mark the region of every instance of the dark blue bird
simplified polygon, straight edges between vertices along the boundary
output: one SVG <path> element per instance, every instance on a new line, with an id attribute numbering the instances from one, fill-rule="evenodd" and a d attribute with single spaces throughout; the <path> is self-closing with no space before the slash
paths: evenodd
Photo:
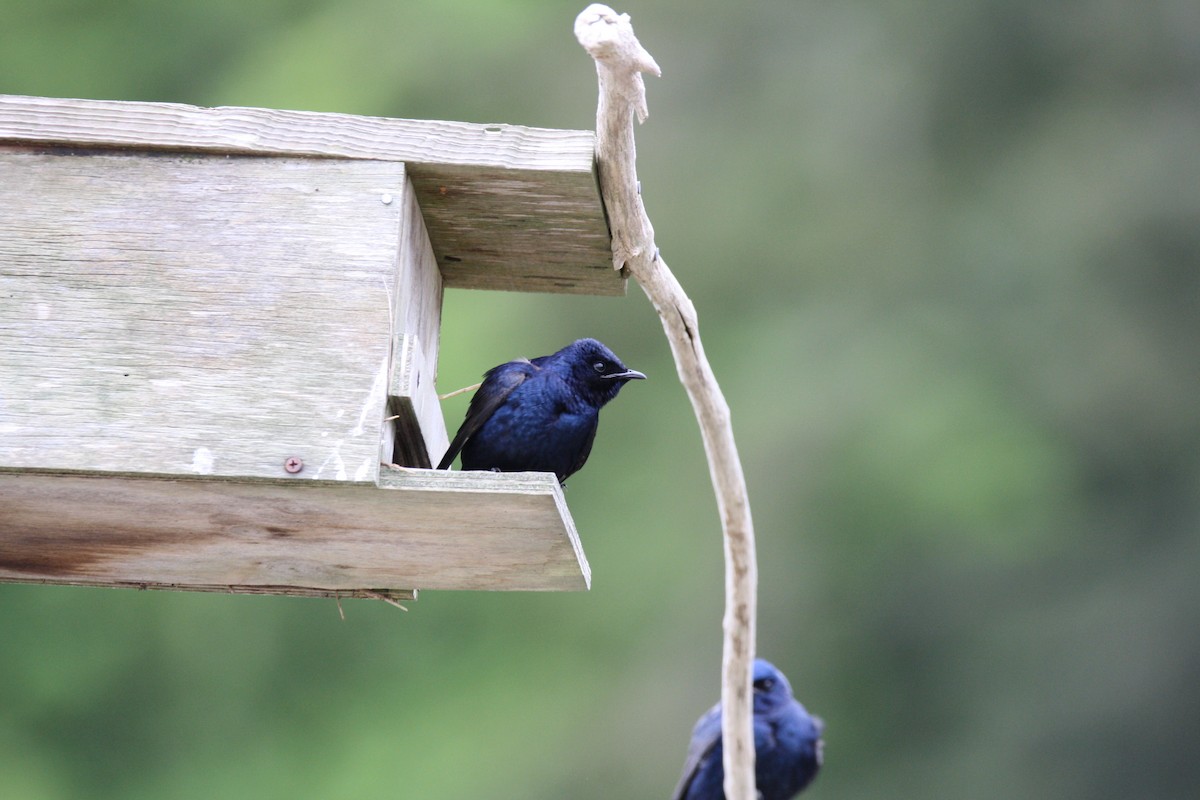
<path id="1" fill-rule="evenodd" d="M 820 719 L 810 715 L 794 697 L 786 677 L 767 661 L 758 658 L 753 664 L 753 725 L 756 756 L 756 784 L 760 800 L 790 800 L 805 788 L 815 777 L 822 763 L 823 745 L 821 737 L 824 727 Z M 672 796 L 672 800 L 724 800 L 721 728 L 721 707 L 719 703 L 701 717 L 694 728 L 681 778 Z"/>
<path id="2" fill-rule="evenodd" d="M 463 423 L 437 468 L 447 469 L 461 449 L 463 470 L 540 471 L 555 473 L 561 483 L 581 468 L 589 456 L 597 429 L 599 409 L 615 397 L 627 381 L 646 378 L 643 373 L 629 369 L 603 343 L 587 338 L 575 341 L 552 355 L 506 362 L 488 371 L 471 401 Z"/>

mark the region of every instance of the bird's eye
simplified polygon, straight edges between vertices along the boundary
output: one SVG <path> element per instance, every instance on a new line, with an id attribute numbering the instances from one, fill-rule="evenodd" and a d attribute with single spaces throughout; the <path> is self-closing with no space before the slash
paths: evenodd
<path id="1" fill-rule="evenodd" d="M 602 374 L 607 370 L 607 364 L 603 361 L 597 361 L 592 365 L 595 371 Z"/>
<path id="2" fill-rule="evenodd" d="M 773 687 L 775 683 L 774 678 L 762 678 L 753 682 L 753 687 L 755 691 L 769 692 Z"/>

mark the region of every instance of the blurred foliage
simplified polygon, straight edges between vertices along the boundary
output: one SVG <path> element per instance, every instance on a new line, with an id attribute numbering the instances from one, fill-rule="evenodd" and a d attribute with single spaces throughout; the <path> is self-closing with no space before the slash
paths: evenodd
<path id="1" fill-rule="evenodd" d="M 1194 745 L 1200 708 L 1200 428 L 1196 407 L 1200 332 L 1200 7 L 1192 0 L 1037 2 L 1033 0 L 855 0 L 737 4 L 695 0 L 623 7 L 665 74 L 648 82 L 651 117 L 638 133 L 643 192 L 664 254 L 699 307 L 705 343 L 732 408 L 761 542 L 760 652 L 784 668 L 805 704 L 828 720 L 827 767 L 809 795 L 827 798 L 1178 798 L 1200 783 Z M 452 390 L 509 357 L 548 353 L 575 336 L 596 335 L 650 377 L 607 408 L 594 454 L 567 494 L 594 571 L 594 590 L 580 595 L 425 593 L 407 615 L 378 603 L 329 601 L 0 586 L 0 792 L 5 798 L 414 797 L 560 798 L 666 797 L 678 773 L 693 719 L 718 696 L 722 571 L 719 526 L 697 431 L 654 314 L 634 285 L 626 300 L 467 292 L 447 294 L 441 385 Z M 469 0 L 417 4 L 379 0 L 0 1 L 0 93 L 292 108 L 589 129 L 596 96 L 593 66 L 570 32 L 581 3 Z M 453 426 L 466 404 L 445 404 Z"/>

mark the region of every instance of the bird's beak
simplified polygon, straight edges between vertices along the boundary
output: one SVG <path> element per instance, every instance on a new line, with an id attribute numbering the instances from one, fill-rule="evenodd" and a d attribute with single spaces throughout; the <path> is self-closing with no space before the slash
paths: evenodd
<path id="1" fill-rule="evenodd" d="M 628 371 L 604 375 L 603 378 L 610 380 L 625 380 L 646 379 L 646 375 L 636 370 L 626 370 Z"/>

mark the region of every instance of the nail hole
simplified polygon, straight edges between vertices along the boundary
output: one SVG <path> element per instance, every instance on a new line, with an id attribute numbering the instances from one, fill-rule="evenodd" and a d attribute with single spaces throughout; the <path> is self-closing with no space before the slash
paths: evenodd
<path id="1" fill-rule="evenodd" d="M 444 261 L 454 263 L 459 263 L 463 260 L 459 257 L 451 255 L 446 255 L 442 257 Z"/>
<path id="2" fill-rule="evenodd" d="M 498 125 L 485 126 L 484 131 L 488 133 L 500 133 L 503 131 L 503 127 Z"/>

